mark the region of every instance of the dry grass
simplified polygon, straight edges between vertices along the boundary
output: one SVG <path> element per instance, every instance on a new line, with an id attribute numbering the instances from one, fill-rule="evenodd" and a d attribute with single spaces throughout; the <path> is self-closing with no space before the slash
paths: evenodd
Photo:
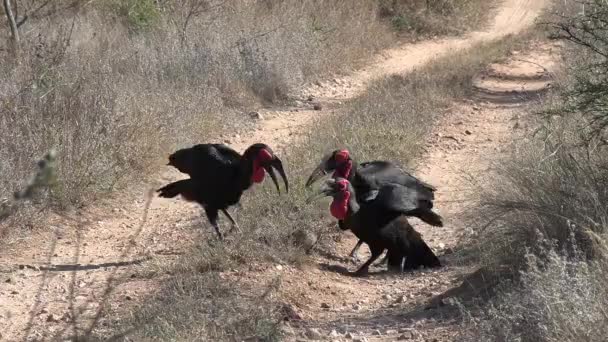
<path id="1" fill-rule="evenodd" d="M 604 341 L 608 333 L 608 316 L 605 305 L 608 300 L 608 293 L 605 289 L 605 284 L 608 277 L 608 266 L 605 262 L 589 264 L 586 260 L 568 258 L 553 249 L 543 256 L 542 262 L 533 254 L 527 254 L 527 269 L 516 286 L 507 283 L 503 284 L 503 291 L 499 297 L 484 309 L 482 316 L 467 316 L 467 330 L 458 339 L 464 341 L 523 341 L 544 341 L 549 342 L 578 341 L 597 342 Z"/>
<path id="2" fill-rule="evenodd" d="M 156 170 L 167 152 L 181 146 L 213 139 L 226 132 L 247 129 L 252 124 L 244 112 L 259 104 L 288 100 L 288 95 L 302 83 L 325 77 L 329 72 L 342 72 L 396 40 L 389 23 L 379 15 L 381 5 L 376 1 L 358 1 L 347 6 L 335 1 L 207 1 L 199 0 L 177 1 L 166 0 L 90 1 L 68 0 L 45 2 L 27 0 L 17 2 L 17 20 L 29 16 L 21 27 L 22 39 L 20 54 L 14 59 L 8 41 L 8 30 L 2 30 L 0 51 L 0 109 L 0 197 L 10 193 L 26 179 L 34 157 L 55 146 L 58 153 L 58 182 L 43 204 L 62 208 L 87 203 L 112 190 L 121 190 L 137 183 Z M 480 11 L 440 13 L 426 10 L 419 18 L 441 17 L 443 21 L 458 16 L 467 18 L 471 26 L 481 20 Z M 20 216 L 13 222 L 23 222 L 29 214 Z M 468 1 L 466 9 L 475 2 L 480 6 L 484 1 Z M 0 24 L 5 25 L 3 14 Z"/>

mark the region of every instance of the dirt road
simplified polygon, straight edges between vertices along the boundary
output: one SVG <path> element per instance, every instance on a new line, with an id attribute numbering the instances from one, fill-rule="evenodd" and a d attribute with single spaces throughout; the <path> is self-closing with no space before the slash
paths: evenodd
<path id="1" fill-rule="evenodd" d="M 172 248 L 164 243 L 161 236 L 169 236 L 188 223 L 186 218 L 199 215 L 199 209 L 179 201 L 146 200 L 146 190 L 77 214 L 70 220 L 59 218 L 35 235 L 14 244 L 0 256 L 0 339 L 9 341 L 45 339 L 55 335 L 69 336 L 71 329 L 87 329 L 103 296 L 108 277 L 130 276 L 132 266 L 155 262 L 141 255 L 157 255 Z M 300 310 L 306 321 L 292 331 L 295 335 L 326 339 L 347 338 L 346 334 L 366 335 L 368 339 L 394 339 L 399 336 L 416 338 L 430 332 L 439 338 L 445 324 L 430 320 L 415 311 L 407 319 L 423 328 L 394 326 L 393 321 L 403 322 L 404 317 L 395 314 L 397 308 L 419 302 L 425 298 L 454 285 L 456 276 L 463 271 L 449 266 L 440 271 L 387 279 L 381 277 L 361 280 L 348 279 L 323 268 L 331 261 L 320 259 L 316 260 L 318 267 L 306 272 L 307 277 L 318 277 L 320 272 L 336 288 L 326 295 L 317 295 L 314 288 L 298 286 L 290 287 L 289 282 L 299 280 L 289 276 L 290 268 L 283 269 L 287 280 L 281 294 L 295 305 L 306 303 Z M 459 199 L 461 165 L 476 166 L 466 170 L 474 174 L 485 170 L 484 155 L 491 154 L 504 141 L 509 139 L 512 111 L 491 105 L 475 108 L 462 104 L 437 127 L 437 134 L 430 137 L 425 169 L 421 170 L 423 178 L 442 189 L 438 195 L 442 214 L 448 218 L 448 229 L 433 230 L 418 227 L 433 248 L 445 251 L 454 245 L 459 225 L 457 218 L 458 206 L 448 204 Z M 474 46 L 478 42 L 493 40 L 518 32 L 530 26 L 548 2 L 539 0 L 505 0 L 497 10 L 495 20 L 486 30 L 469 34 L 465 37 L 441 39 L 406 45 L 385 52 L 365 68 L 343 78 L 302 89 L 302 94 L 312 94 L 322 103 L 330 103 L 334 106 L 365 91 L 372 80 L 396 73 L 405 73 L 437 57 Z M 263 141 L 273 146 L 281 146 L 305 131 L 313 118 L 328 114 L 327 110 L 315 111 L 302 108 L 298 111 L 265 111 L 256 130 L 245 137 L 230 137 L 231 145 L 240 150 L 254 142 Z M 143 279 L 126 285 L 130 290 L 129 298 L 110 305 L 128 305 L 144 298 L 154 287 L 155 281 Z M 345 254 L 354 244 L 354 239 L 345 239 L 340 252 Z M 148 203 L 150 207 L 147 225 L 139 226 Z M 158 182 L 178 178 L 177 173 L 167 172 Z M 358 293 L 372 293 L 365 301 L 353 295 Z M 471 134 L 463 134 L 462 127 L 469 127 Z M 324 302 L 330 309 L 320 309 Z M 120 285 L 116 291 L 126 290 Z"/>

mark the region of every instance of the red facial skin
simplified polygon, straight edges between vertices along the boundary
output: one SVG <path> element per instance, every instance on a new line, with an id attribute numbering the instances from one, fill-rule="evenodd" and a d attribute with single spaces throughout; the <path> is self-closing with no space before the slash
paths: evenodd
<path id="1" fill-rule="evenodd" d="M 335 154 L 335 158 L 336 162 L 340 165 L 335 171 L 333 175 L 334 178 L 340 177 L 343 178 L 348 179 L 352 168 L 352 160 L 350 160 L 349 153 L 347 150 L 341 150 Z"/>
<path id="2" fill-rule="evenodd" d="M 339 186 L 338 194 L 335 196 L 333 201 L 330 206 L 330 212 L 333 216 L 339 220 L 345 219 L 348 212 L 348 203 L 351 195 L 348 189 L 348 181 L 344 180 L 340 180 L 335 183 Z"/>
<path id="3" fill-rule="evenodd" d="M 253 162 L 253 172 L 251 177 L 252 181 L 256 183 L 260 183 L 264 180 L 265 176 L 265 170 L 261 165 L 272 160 L 273 158 L 271 154 L 265 149 L 261 149 L 258 153 L 257 157 Z"/>

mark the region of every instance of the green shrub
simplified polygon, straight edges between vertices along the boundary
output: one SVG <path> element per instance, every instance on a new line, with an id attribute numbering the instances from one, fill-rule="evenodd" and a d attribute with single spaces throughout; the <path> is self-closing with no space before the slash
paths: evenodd
<path id="1" fill-rule="evenodd" d="M 160 18 L 160 11 L 156 4 L 155 0 L 126 0 L 121 2 L 120 7 L 121 12 L 125 17 L 129 25 L 135 30 L 139 30 L 148 29 L 154 26 L 154 25 Z"/>

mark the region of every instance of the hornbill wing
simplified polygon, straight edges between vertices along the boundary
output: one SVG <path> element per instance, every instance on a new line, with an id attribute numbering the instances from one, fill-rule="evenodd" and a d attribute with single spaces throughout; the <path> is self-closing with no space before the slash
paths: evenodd
<path id="1" fill-rule="evenodd" d="M 439 215 L 431 210 L 432 206 L 430 202 L 421 200 L 420 194 L 417 190 L 397 184 L 387 184 L 380 189 L 374 201 L 375 205 L 386 211 L 394 212 L 398 212 L 408 216 L 413 216 L 417 217 L 426 223 L 433 226 L 443 227 L 443 218 Z"/>
<path id="2" fill-rule="evenodd" d="M 203 179 L 216 179 L 227 174 L 231 174 L 232 169 L 238 167 L 241 156 L 238 152 L 223 144 L 200 144 L 184 150 L 180 155 L 178 162 L 180 166 L 178 169 L 187 174 L 192 178 Z"/>
<path id="3" fill-rule="evenodd" d="M 380 206 L 386 210 L 408 214 L 418 209 L 418 195 L 416 191 L 407 187 L 405 187 L 399 184 L 386 184 L 380 188 L 374 200 L 374 204 Z"/>
<path id="4" fill-rule="evenodd" d="M 360 177 L 368 183 L 371 188 L 379 188 L 386 184 L 391 183 L 399 184 L 406 187 L 416 190 L 418 193 L 419 199 L 424 199 L 430 201 L 434 200 L 434 193 L 437 189 L 433 186 L 420 180 L 394 163 L 386 161 L 371 161 L 367 162 L 361 163 L 357 171 Z"/>

